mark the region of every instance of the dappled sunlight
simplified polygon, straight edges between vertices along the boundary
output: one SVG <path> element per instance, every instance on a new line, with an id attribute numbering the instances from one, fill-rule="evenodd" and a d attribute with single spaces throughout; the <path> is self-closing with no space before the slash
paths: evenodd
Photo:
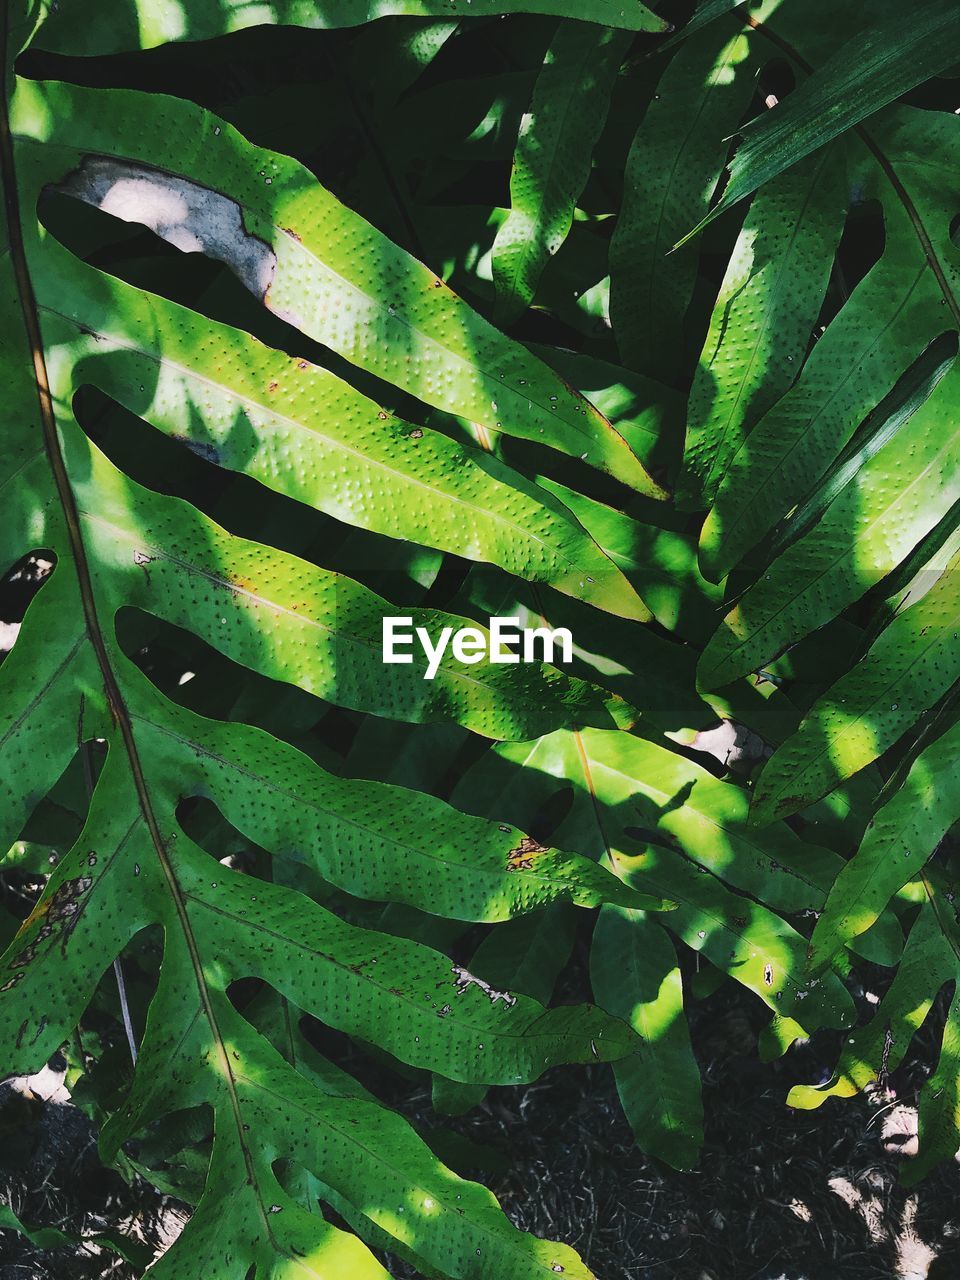
<path id="1" fill-rule="evenodd" d="M 650 1001 L 636 1003 L 629 1015 L 629 1021 L 640 1029 L 645 1040 L 656 1041 L 668 1033 L 672 1025 L 683 1018 L 682 1007 L 677 1000 L 677 989 L 680 984 L 679 969 L 663 977 L 660 990 L 655 998 Z"/>
<path id="2" fill-rule="evenodd" d="M 20 1076 L 62 1052 L 74 1096 L 96 1123 L 103 1164 L 194 1209 L 160 1275 L 268 1280 L 387 1280 L 388 1268 L 477 1280 L 600 1275 L 612 1209 L 574 1168 L 575 1215 L 552 1214 L 551 1173 L 499 1173 L 544 1099 L 574 1099 L 554 1127 L 571 1167 L 603 1157 L 650 1255 L 623 1250 L 626 1270 L 780 1267 L 722 1205 L 646 1224 L 637 1205 L 648 1192 L 717 1159 L 720 1061 L 750 1051 L 744 1124 L 799 1077 L 792 1105 L 921 1085 L 915 1171 L 955 1155 L 960 1044 L 957 761 L 960 757 L 960 433 L 957 132 L 938 2 L 905 27 L 883 12 L 865 58 L 862 14 L 847 0 L 812 19 L 798 0 L 704 6 L 669 40 L 666 21 L 632 0 L 506 0 L 123 0 L 111 13 L 40 5 L 34 38 L 13 15 L 10 127 L 0 118 L 4 221 L 0 363 L 8 389 L 0 534 L 0 858 L 10 946 L 0 987 L 0 1043 Z M 775 1177 L 764 1212 L 806 1222 L 809 1196 Z M 590 1136 L 577 1108 L 586 1080 L 604 1117 Z M 39 577 L 19 607 L 14 569 L 27 555 Z M 494 1192 L 459 1175 L 479 1166 L 495 1174 Z"/>
<path id="3" fill-rule="evenodd" d="M 821 906 L 835 865 L 784 828 L 751 834 L 744 824 L 748 797 L 736 785 L 720 782 L 681 756 L 637 738 L 587 731 L 578 735 L 555 733 L 536 745 L 501 746 L 466 779 L 455 798 L 465 804 L 475 792 L 510 795 L 510 760 L 521 763 L 526 777 L 539 772 L 546 795 L 563 780 L 575 786 L 574 808 L 552 837 L 557 845 L 607 859 L 614 872 L 629 885 L 661 896 L 669 907 L 659 919 L 664 927 L 758 995 L 778 1013 L 793 1014 L 808 1027 L 824 1021 L 833 1026 L 850 1020 L 849 1000 L 835 976 L 809 980 L 805 971 L 807 941 L 770 909 L 722 885 L 710 872 L 746 889 L 763 890 L 764 900 L 789 903 L 791 909 Z M 729 829 L 703 815 L 691 819 L 690 797 L 698 786 L 718 790 L 710 809 L 725 795 L 741 815 L 742 829 L 733 820 Z M 671 786 L 651 784 L 658 766 L 672 776 Z M 503 802 L 501 813 L 520 816 L 517 805 Z M 673 806 L 686 778 L 684 802 Z M 676 835 L 669 824 L 677 818 Z"/>
<path id="4" fill-rule="evenodd" d="M 736 35 L 720 52 L 715 62 L 709 78 L 711 83 L 720 86 L 729 86 L 735 83 L 738 65 L 747 61 L 750 53 L 750 42 L 746 33 Z M 702 193 L 703 201 L 708 201 L 712 193 L 712 186 Z"/>
<path id="5" fill-rule="evenodd" d="M 919 712 L 918 684 L 927 700 L 947 695 L 960 676 L 956 631 L 960 614 L 957 602 L 957 557 L 955 553 L 945 570 L 918 600 L 900 611 L 860 662 L 817 701 L 794 735 L 773 758 L 758 781 L 753 802 L 754 816 L 777 816 L 801 809 L 862 769 L 890 749 L 915 720 Z"/>
<path id="6" fill-rule="evenodd" d="M 182 38 L 188 35 L 190 28 L 187 11 L 182 0 L 163 0 L 158 4 L 140 4 L 135 7 L 139 21 L 139 38 L 143 48 Z"/>
<path id="7" fill-rule="evenodd" d="M 56 128 L 56 116 L 45 96 L 41 86 L 23 79 L 17 81 L 16 89 L 10 103 L 10 128 L 13 133 L 37 142 L 48 141 Z"/>

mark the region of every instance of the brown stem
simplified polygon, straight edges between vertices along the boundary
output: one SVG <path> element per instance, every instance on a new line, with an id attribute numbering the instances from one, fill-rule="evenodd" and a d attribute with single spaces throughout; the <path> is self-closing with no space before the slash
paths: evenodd
<path id="1" fill-rule="evenodd" d="M 65 522 L 80 593 L 86 631 L 98 665 L 113 723 L 119 732 L 129 763 L 139 806 L 175 907 L 193 968 L 201 1002 L 216 1047 L 250 1184 L 256 1186 L 251 1154 L 245 1138 L 236 1083 L 204 975 L 199 949 L 187 912 L 186 901 L 156 817 L 134 735 L 132 721 L 111 666 L 108 650 L 96 607 L 96 600 L 75 497 L 70 483 L 58 433 L 36 301 L 25 248 L 8 105 L 10 61 L 8 57 L 9 7 L 5 0 L 0 11 L 0 173 L 7 224 L 10 255 L 36 386 L 44 445 Z M 266 1232 L 270 1236 L 266 1211 L 256 1198 Z"/>

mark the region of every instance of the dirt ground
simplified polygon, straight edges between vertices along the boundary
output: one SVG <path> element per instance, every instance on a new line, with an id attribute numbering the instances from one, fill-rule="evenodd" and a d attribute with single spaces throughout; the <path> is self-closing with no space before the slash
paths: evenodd
<path id="1" fill-rule="evenodd" d="M 679 1175 L 638 1152 L 620 1111 L 609 1071 L 601 1068 L 558 1070 L 526 1088 L 494 1090 L 479 1109 L 455 1121 L 432 1113 L 427 1084 L 402 1080 L 340 1042 L 325 1045 L 389 1103 L 408 1113 L 447 1164 L 490 1185 L 517 1226 L 575 1245 L 602 1280 L 916 1280 L 960 1276 L 960 1165 L 943 1166 L 913 1193 L 898 1186 L 898 1171 L 912 1148 L 912 1103 L 934 1052 L 933 1038 L 920 1040 L 882 1098 L 829 1102 L 818 1113 L 793 1112 L 782 1103 L 789 1082 L 824 1074 L 836 1045 L 827 1037 L 795 1050 L 779 1063 L 763 1066 L 752 1056 L 759 1014 L 739 990 L 729 983 L 693 1010 L 693 1033 L 704 1076 L 707 1140 L 700 1169 Z M 3 1197 L 25 1220 L 88 1236 L 113 1226 L 138 1235 L 156 1250 L 176 1237 L 185 1209 L 145 1186 L 133 1190 L 97 1160 L 94 1132 L 82 1112 L 69 1102 L 28 1099 L 5 1084 L 0 1091 Z M 43 1253 L 15 1234 L 0 1232 L 0 1280 L 87 1280 L 136 1274 L 112 1256 L 80 1248 Z M 398 1280 L 415 1274 L 394 1260 L 388 1260 Z"/>

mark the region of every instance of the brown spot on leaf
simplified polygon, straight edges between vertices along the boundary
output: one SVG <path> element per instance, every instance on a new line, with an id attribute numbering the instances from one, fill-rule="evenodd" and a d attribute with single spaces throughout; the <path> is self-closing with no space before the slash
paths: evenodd
<path id="1" fill-rule="evenodd" d="M 177 433 L 170 433 L 170 438 L 183 445 L 197 456 L 206 461 L 219 465 L 220 457 L 219 450 L 211 442 L 193 439 L 185 435 Z"/>
<path id="2" fill-rule="evenodd" d="M 534 860 L 537 856 L 547 851 L 546 847 L 541 844 L 534 838 L 530 836 L 524 836 L 519 845 L 509 852 L 506 867 L 507 871 L 527 870 L 532 868 Z"/>
<path id="3" fill-rule="evenodd" d="M 85 876 L 81 876 L 65 882 L 58 888 L 50 900 L 47 914 L 49 919 L 53 921 L 66 919 L 75 914 L 79 906 L 78 900 L 82 894 L 89 890 L 93 883 L 93 878 Z"/>
<path id="4" fill-rule="evenodd" d="M 28 965 L 35 959 L 37 951 L 37 944 L 34 942 L 19 952 L 10 963 L 8 967 L 13 968 L 19 968 Z"/>
<path id="5" fill-rule="evenodd" d="M 779 812 L 785 809 L 798 809 L 804 807 L 806 803 L 802 797 L 798 796 L 789 796 L 784 798 L 777 804 L 777 811 Z"/>

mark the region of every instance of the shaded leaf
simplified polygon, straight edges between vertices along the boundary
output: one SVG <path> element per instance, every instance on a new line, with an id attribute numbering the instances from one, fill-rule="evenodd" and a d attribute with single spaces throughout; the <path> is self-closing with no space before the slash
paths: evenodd
<path id="1" fill-rule="evenodd" d="M 868 25 L 834 52 L 830 58 L 810 74 L 776 110 L 749 123 L 730 166 L 730 179 L 717 212 L 743 198 L 846 130 L 851 129 L 911 89 L 950 67 L 960 58 L 960 36 L 955 11 L 949 0 L 928 0 L 905 11 L 899 4 L 884 5 L 869 15 Z"/>
<path id="2" fill-rule="evenodd" d="M 591 950 L 591 979 L 595 996 L 601 1005 L 630 1023 L 642 1039 L 641 1053 L 614 1067 L 619 1095 L 640 1147 L 681 1169 L 696 1165 L 703 1139 L 703 1120 L 699 1073 L 684 1014 L 681 976 L 671 942 L 657 923 L 642 913 L 604 908 L 600 913 Z"/>
<path id="3" fill-rule="evenodd" d="M 572 225 L 574 209 L 589 176 L 594 145 L 603 129 L 613 83 L 630 40 L 623 33 L 565 20 L 549 48 L 528 109 L 521 123 L 511 178 L 511 211 L 494 241 L 492 268 L 497 294 L 497 312 L 505 324 L 515 318 L 533 302 L 539 280 L 550 258 L 557 253 Z"/>

